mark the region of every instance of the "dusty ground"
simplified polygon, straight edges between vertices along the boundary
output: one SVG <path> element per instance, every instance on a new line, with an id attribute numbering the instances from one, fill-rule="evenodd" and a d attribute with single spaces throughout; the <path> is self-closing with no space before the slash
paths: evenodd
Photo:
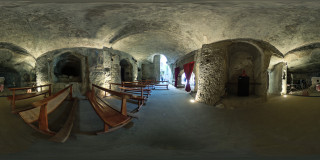
<path id="1" fill-rule="evenodd" d="M 290 96 L 286 97 L 269 97 L 268 102 L 252 104 L 243 108 L 239 107 L 234 109 L 219 109 L 199 103 L 190 103 L 191 96 L 185 92 L 171 87 L 169 91 L 163 90 L 154 91 L 145 106 L 136 114 L 139 118 L 133 120 L 131 124 L 114 132 L 95 136 L 85 134 L 73 133 L 66 143 L 60 144 L 48 141 L 46 137 L 38 134 L 28 126 L 16 115 L 10 113 L 10 108 L 4 98 L 0 98 L 0 114 L 1 118 L 0 125 L 1 129 L 0 136 L 0 159 L 127 159 L 246 159 L 320 159 L 319 133 L 320 115 L 319 98 Z M 99 120 L 92 111 L 91 106 L 86 100 L 81 100 L 77 123 L 81 122 L 81 129 L 91 126 L 99 127 Z"/>

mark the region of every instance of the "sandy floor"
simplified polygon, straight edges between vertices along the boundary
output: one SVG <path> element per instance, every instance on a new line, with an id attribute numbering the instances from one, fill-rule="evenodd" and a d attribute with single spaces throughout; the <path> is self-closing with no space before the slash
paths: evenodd
<path id="1" fill-rule="evenodd" d="M 22 121 L 17 115 L 11 114 L 9 105 L 4 98 L 0 98 L 0 128 L 0 159 L 210 159 L 214 158 L 221 159 L 320 159 L 320 126 L 320 99 L 315 97 L 299 97 L 295 96 L 281 97 L 270 97 L 267 103 L 255 103 L 243 108 L 239 107 L 235 109 L 220 109 L 200 103 L 190 103 L 191 96 L 182 90 L 175 89 L 171 87 L 169 91 L 165 90 L 154 90 L 146 105 L 135 115 L 139 118 L 133 120 L 130 125 L 113 132 L 96 136 L 84 134 L 75 131 L 66 143 L 60 144 L 48 141 L 46 136 L 41 136 Z M 101 123 L 92 110 L 90 104 L 85 100 L 81 100 L 78 118 L 76 123 L 80 123 L 77 130 L 84 130 L 90 128 L 99 128 Z"/>

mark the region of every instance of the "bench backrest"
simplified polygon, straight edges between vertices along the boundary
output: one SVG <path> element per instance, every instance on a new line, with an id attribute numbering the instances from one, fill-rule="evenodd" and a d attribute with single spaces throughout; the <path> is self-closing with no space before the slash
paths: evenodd
<path id="1" fill-rule="evenodd" d="M 35 108 L 28 110 L 20 112 L 19 111 L 19 115 L 23 118 L 26 123 L 31 123 L 37 121 L 38 121 L 39 125 L 39 129 L 44 132 L 48 132 L 49 131 L 48 126 L 48 118 L 47 116 L 57 108 L 58 108 L 63 101 L 69 96 L 72 97 L 72 85 L 71 85 L 56 93 L 55 94 L 44 99 L 36 102 L 31 103 Z"/>
<path id="2" fill-rule="evenodd" d="M 97 89 L 115 96 L 120 97 L 122 102 L 121 105 L 121 114 L 123 115 L 127 115 L 127 109 L 126 102 L 128 98 L 129 100 L 132 96 L 132 94 L 124 93 L 125 92 L 120 92 L 108 89 L 98 86 L 94 84 L 92 84 L 92 93 L 95 98 L 95 89 Z"/>

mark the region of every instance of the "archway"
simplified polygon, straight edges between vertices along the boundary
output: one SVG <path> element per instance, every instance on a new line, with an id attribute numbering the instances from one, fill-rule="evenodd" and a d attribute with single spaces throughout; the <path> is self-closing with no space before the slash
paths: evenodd
<path id="1" fill-rule="evenodd" d="M 127 60 L 126 59 L 122 59 L 120 62 L 121 72 L 121 81 L 129 81 L 127 82 L 133 81 L 133 67 L 131 63 Z"/>
<path id="2" fill-rule="evenodd" d="M 82 82 L 82 78 L 81 60 L 75 56 L 69 53 L 65 53 L 63 54 L 56 59 L 58 59 L 55 67 L 54 68 L 54 74 L 56 77 L 55 82 L 67 82 L 65 83 L 72 82 Z"/>
<path id="3" fill-rule="evenodd" d="M 164 55 L 160 55 L 160 80 L 163 81 L 167 81 L 171 82 L 172 76 L 171 68 L 170 67 L 167 63 L 168 60 L 167 59 Z"/>
<path id="4" fill-rule="evenodd" d="M 50 76 L 49 82 L 53 83 L 53 92 L 56 92 L 62 89 L 67 85 L 72 84 L 73 86 L 73 92 L 75 96 L 80 96 L 84 95 L 88 88 L 89 82 L 89 75 L 87 62 L 86 57 L 80 54 L 73 51 L 65 51 L 55 55 L 53 60 L 50 64 L 50 68 L 49 70 Z"/>
<path id="5" fill-rule="evenodd" d="M 194 72 L 192 72 L 190 80 L 190 86 L 192 91 L 194 91 L 194 88 L 196 84 L 195 81 L 195 76 Z M 185 73 L 183 71 L 183 74 L 181 76 L 181 84 L 186 85 L 187 84 L 186 77 Z"/>
<path id="6" fill-rule="evenodd" d="M 3 83 L 6 88 L 19 87 L 21 87 L 21 78 L 20 74 L 16 70 L 11 68 L 5 67 L 0 66 L 0 77 L 3 77 L 4 78 L 2 83 Z"/>
<path id="7" fill-rule="evenodd" d="M 242 42 L 238 42 L 236 43 L 232 43 L 232 44 L 228 46 L 228 56 L 229 60 L 228 65 L 228 78 L 227 89 L 229 94 L 236 95 L 238 91 L 238 77 L 245 71 L 246 74 L 249 78 L 249 95 L 257 95 L 262 92 L 259 89 L 261 88 L 257 86 L 261 84 L 261 73 L 262 65 L 261 54 L 259 50 L 253 45 L 248 43 Z"/>
<path id="8" fill-rule="evenodd" d="M 295 49 L 290 51 L 285 55 L 285 59 L 288 65 L 287 78 L 287 92 L 288 94 L 308 96 L 320 96 L 320 43 L 312 43 Z"/>

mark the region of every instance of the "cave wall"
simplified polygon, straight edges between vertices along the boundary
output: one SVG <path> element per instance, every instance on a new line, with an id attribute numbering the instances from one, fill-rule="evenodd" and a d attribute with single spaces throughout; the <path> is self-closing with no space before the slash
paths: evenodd
<path id="1" fill-rule="evenodd" d="M 199 65 L 195 67 L 199 69 L 198 91 L 196 95 L 196 100 L 202 102 L 213 105 L 220 101 L 221 97 L 231 94 L 234 94 L 234 91 L 230 91 L 228 87 L 234 82 L 230 81 L 230 77 L 235 74 L 230 74 L 230 72 L 240 72 L 235 75 L 241 75 L 242 68 L 248 64 L 244 63 L 246 59 L 241 58 L 241 52 L 230 54 L 230 46 L 233 46 L 234 44 L 243 43 L 252 47 L 256 48 L 260 55 L 252 61 L 250 61 L 256 65 L 250 66 L 258 68 L 251 76 L 255 78 L 254 84 L 250 84 L 250 87 L 254 86 L 254 93 L 252 90 L 251 93 L 252 94 L 266 99 L 268 84 L 268 74 L 267 70 L 269 66 L 270 62 L 271 56 L 275 54 L 281 54 L 275 49 L 262 41 L 247 39 L 237 39 L 231 40 L 222 41 L 210 44 L 203 45 L 200 52 L 197 53 L 196 63 Z M 238 66 L 234 66 L 233 63 L 238 64 Z M 240 49 L 245 45 L 240 45 Z M 237 80 L 237 77 L 232 77 L 236 80 Z M 234 48 L 237 49 L 237 46 Z"/>
<path id="2" fill-rule="evenodd" d="M 142 80 L 151 80 L 156 79 L 154 72 L 154 64 L 152 63 L 148 63 L 144 62 L 146 63 L 142 63 L 141 67 L 142 69 Z"/>
<path id="3" fill-rule="evenodd" d="M 114 50 L 110 48 L 104 47 L 103 49 L 89 48 L 82 47 L 80 48 L 68 48 L 51 51 L 44 54 L 41 57 L 37 58 L 36 68 L 37 80 L 37 84 L 46 84 L 50 83 L 53 84 L 53 92 L 56 92 L 62 89 L 69 84 L 73 84 L 73 90 L 75 95 L 84 95 L 87 90 L 89 89 L 91 84 L 94 84 L 108 88 L 109 88 L 109 83 L 120 83 L 121 81 L 120 74 L 121 70 L 120 65 L 120 59 L 127 58 L 134 59 L 129 54 L 119 51 Z M 53 73 L 57 57 L 66 53 L 70 53 L 75 56 L 79 57 L 81 60 L 82 66 L 82 82 L 59 83 L 55 83 L 54 75 Z M 137 75 L 137 70 L 136 63 L 134 63 L 133 66 L 134 75 Z"/>
<path id="4" fill-rule="evenodd" d="M 199 64 L 199 74 L 198 87 L 198 91 L 196 95 L 196 101 L 203 102 L 207 104 L 214 105 L 220 100 L 220 98 L 224 93 L 227 76 L 227 63 L 226 61 L 227 57 L 226 52 L 226 48 L 222 47 L 220 43 L 213 44 L 203 45 L 201 52 L 198 53 L 198 58 L 196 62 Z"/>
<path id="5" fill-rule="evenodd" d="M 269 71 L 269 82 L 268 93 L 270 94 L 277 95 L 286 94 L 286 87 L 285 87 L 287 84 L 287 75 L 288 77 L 286 70 L 287 70 L 286 63 L 282 62 L 277 64 Z M 284 86 L 284 91 L 283 89 Z"/>
<path id="6" fill-rule="evenodd" d="M 2 82 L 5 86 L 6 88 L 13 87 L 24 87 L 31 86 L 35 83 L 36 79 L 35 72 L 35 59 L 29 52 L 22 48 L 12 43 L 0 42 L 0 77 L 4 77 L 5 80 Z"/>

